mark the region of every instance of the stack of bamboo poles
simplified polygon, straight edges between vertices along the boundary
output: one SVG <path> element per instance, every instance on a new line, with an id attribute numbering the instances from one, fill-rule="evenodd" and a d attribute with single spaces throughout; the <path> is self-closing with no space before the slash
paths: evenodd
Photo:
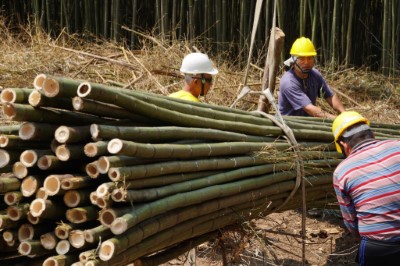
<path id="1" fill-rule="evenodd" d="M 306 200 L 314 203 L 333 195 L 331 182 L 333 169 L 343 159 L 334 149 L 329 121 L 313 118 L 286 117 L 285 122 L 291 128 L 298 143 L 296 151 L 289 145 L 281 128 L 260 114 L 200 103 L 194 103 L 138 91 L 125 90 L 100 84 L 40 74 L 34 79 L 34 88 L 11 88 L 2 90 L 0 97 L 4 117 L 20 124 L 0 127 L 0 166 L 3 174 L 0 178 L 0 192 L 5 197 L 1 203 L 0 226 L 2 237 L 0 241 L 0 261 L 13 262 L 16 266 L 18 257 L 35 265 L 123 265 L 135 261 L 145 265 L 158 264 L 187 250 L 191 244 L 201 243 L 218 229 L 277 211 L 300 207 L 301 193 L 296 192 L 299 175 L 295 162 L 300 157 L 307 188 Z M 398 138 L 400 126 L 372 123 L 378 138 Z"/>

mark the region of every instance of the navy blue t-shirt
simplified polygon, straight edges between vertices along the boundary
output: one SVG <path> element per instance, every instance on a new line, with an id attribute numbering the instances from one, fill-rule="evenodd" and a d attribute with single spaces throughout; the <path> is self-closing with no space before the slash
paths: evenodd
<path id="1" fill-rule="evenodd" d="M 294 70 L 292 69 L 285 73 L 281 79 L 278 97 L 278 106 L 282 115 L 299 116 L 310 116 L 302 109 L 306 106 L 310 104 L 316 105 L 316 101 L 317 97 L 324 98 L 332 97 L 334 93 L 326 83 L 319 71 L 313 68 L 309 73 L 308 78 L 304 80 L 296 76 Z"/>

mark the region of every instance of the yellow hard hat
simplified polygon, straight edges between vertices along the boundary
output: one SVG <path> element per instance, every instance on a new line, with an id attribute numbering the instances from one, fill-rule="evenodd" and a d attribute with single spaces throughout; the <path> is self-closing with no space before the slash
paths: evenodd
<path id="1" fill-rule="evenodd" d="M 369 127 L 370 123 L 368 119 L 367 119 L 357 112 L 353 111 L 345 111 L 338 115 L 333 122 L 332 127 L 332 132 L 334 137 L 336 148 L 339 153 L 343 153 L 343 152 L 338 142 L 339 139 L 346 130 L 350 127 L 358 123 L 362 122 L 368 125 Z"/>
<path id="2" fill-rule="evenodd" d="M 318 54 L 317 53 L 313 44 L 309 38 L 304 37 L 300 37 L 294 42 L 290 51 L 290 54 L 293 56 L 315 56 Z"/>

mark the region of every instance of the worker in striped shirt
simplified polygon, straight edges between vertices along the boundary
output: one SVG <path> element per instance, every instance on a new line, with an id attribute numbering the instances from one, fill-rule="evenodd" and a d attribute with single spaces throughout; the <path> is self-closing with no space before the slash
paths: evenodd
<path id="1" fill-rule="evenodd" d="M 347 156 L 334 171 L 333 183 L 345 225 L 350 232 L 361 239 L 360 245 L 356 261 L 361 265 L 400 265 L 400 140 L 376 140 L 370 126 L 370 122 L 355 111 L 348 111 L 340 114 L 333 122 L 332 129 L 337 151 Z"/>

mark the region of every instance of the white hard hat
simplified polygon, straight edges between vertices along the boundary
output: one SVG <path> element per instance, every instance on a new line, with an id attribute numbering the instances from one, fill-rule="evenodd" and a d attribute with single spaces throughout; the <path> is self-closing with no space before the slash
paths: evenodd
<path id="1" fill-rule="evenodd" d="M 209 58 L 206 54 L 200 53 L 196 52 L 198 53 L 193 53 L 186 55 L 182 62 L 182 64 L 180 70 L 182 73 L 193 74 L 210 74 L 214 75 L 218 73 L 217 69 L 213 68 L 212 64 Z"/>

